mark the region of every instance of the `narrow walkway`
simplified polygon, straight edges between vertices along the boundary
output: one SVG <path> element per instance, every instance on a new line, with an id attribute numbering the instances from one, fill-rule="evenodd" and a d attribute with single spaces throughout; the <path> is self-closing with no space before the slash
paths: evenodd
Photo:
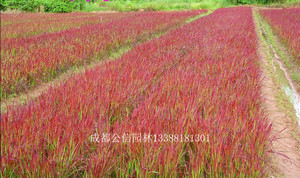
<path id="1" fill-rule="evenodd" d="M 265 109 L 267 116 L 272 124 L 272 145 L 270 145 L 271 152 L 272 152 L 269 156 L 269 161 L 267 162 L 266 171 L 268 171 L 268 175 L 271 177 L 299 178 L 300 174 L 300 167 L 299 144 L 299 138 L 300 134 L 298 126 L 295 122 L 293 116 L 283 107 L 281 107 L 282 103 L 279 102 L 279 97 L 281 90 L 281 86 L 277 82 L 273 68 L 273 66 L 269 59 L 275 56 L 274 52 L 270 46 L 271 45 L 267 39 L 268 37 L 263 26 L 261 24 L 262 19 L 259 17 L 257 9 L 254 9 L 253 13 L 256 26 L 257 33 L 259 41 L 258 42 L 259 47 L 258 50 L 259 57 L 261 58 L 261 63 L 260 65 L 263 73 L 262 76 L 263 85 L 262 86 L 262 94 L 264 101 L 263 106 Z M 288 103 L 288 100 L 284 101 Z"/>

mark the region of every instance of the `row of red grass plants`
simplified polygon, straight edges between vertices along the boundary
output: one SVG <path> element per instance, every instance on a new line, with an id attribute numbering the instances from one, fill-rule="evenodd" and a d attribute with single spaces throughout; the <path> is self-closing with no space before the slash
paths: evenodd
<path id="1" fill-rule="evenodd" d="M 1 20 L 2 25 L 8 25 L 13 24 L 24 23 L 33 21 L 35 22 L 52 20 L 59 19 L 69 19 L 81 17 L 84 15 L 85 16 L 89 16 L 94 15 L 94 13 L 78 13 L 80 12 L 72 13 L 7 13 L 3 12 L 2 14 L 1 12 Z M 10 19 L 15 19 L 12 21 L 8 20 Z"/>
<path id="2" fill-rule="evenodd" d="M 1 167 L 3 175 L 44 176 L 81 176 L 85 175 L 97 177 L 106 176 L 124 177 L 122 176 L 145 177 L 153 176 L 180 177 L 186 176 L 191 177 L 258 177 L 266 175 L 263 169 L 266 156 L 270 126 L 260 106 L 260 73 L 258 69 L 258 58 L 256 54 L 256 39 L 251 9 L 246 7 L 218 9 L 213 13 L 175 30 L 157 39 L 141 44 L 114 61 L 107 61 L 101 67 L 97 67 L 75 76 L 59 86 L 50 89 L 40 97 L 26 105 L 16 108 L 10 108 L 7 113 L 1 116 L 1 148 L 2 156 Z M 93 143 L 90 139 L 95 132 L 101 135 L 105 133 L 122 137 L 124 133 L 131 134 L 141 133 L 142 137 L 146 134 L 169 134 L 190 135 L 203 134 L 207 137 L 205 142 L 185 141 L 160 141 L 142 142 L 106 142 Z"/>
<path id="3" fill-rule="evenodd" d="M 81 13 L 59 14 L 39 14 L 35 13 L 33 16 L 31 13 L 22 13 L 18 15 L 7 14 L 3 13 L 5 14 L 1 14 L 1 39 L 12 38 L 18 38 L 32 36 L 44 33 L 51 33 L 72 28 L 77 28 L 83 25 L 88 24 L 95 24 L 109 21 L 114 20 L 120 18 L 125 18 L 134 14 L 132 13 L 122 13 L 124 14 L 116 13 Z"/>
<path id="4" fill-rule="evenodd" d="M 272 27 L 279 36 L 283 42 L 285 42 L 291 51 L 298 61 L 297 61 L 300 65 L 300 8 L 291 8 L 287 9 L 268 9 L 260 10 L 260 13 L 267 21 Z"/>
<path id="5" fill-rule="evenodd" d="M 206 12 L 205 9 L 200 11 L 172 12 L 150 12 L 136 13 L 125 18 L 120 18 L 107 22 L 96 24 L 85 25 L 79 28 L 73 28 L 50 34 L 45 34 L 24 38 L 5 39 L 1 40 L 2 45 L 1 52 L 1 96 L 4 97 L 23 91 L 43 81 L 47 81 L 51 80 L 58 74 L 72 67 L 88 63 L 92 60 L 104 57 L 108 53 L 123 46 L 134 43 L 138 41 L 143 40 L 154 34 L 170 29 L 170 28 L 183 23 L 189 18 Z"/>

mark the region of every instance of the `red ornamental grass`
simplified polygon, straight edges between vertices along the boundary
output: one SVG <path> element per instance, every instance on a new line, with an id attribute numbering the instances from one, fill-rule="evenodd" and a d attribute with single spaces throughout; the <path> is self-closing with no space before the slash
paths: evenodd
<path id="1" fill-rule="evenodd" d="M 41 34 L 46 33 L 51 33 L 72 28 L 78 28 L 84 25 L 91 24 L 95 24 L 109 21 L 119 19 L 117 18 L 122 18 L 134 15 L 131 13 L 125 13 L 122 15 L 115 13 L 102 14 L 100 13 L 82 13 L 58 14 L 37 14 L 33 16 L 31 13 L 22 13 L 18 15 L 4 14 L 1 15 L 1 39 L 3 40 L 9 38 L 19 38 L 32 36 Z"/>
<path id="2" fill-rule="evenodd" d="M 64 83 L 49 90 L 37 99 L 22 107 L 12 108 L 5 114 L 1 116 L 1 150 L 3 154 L 1 162 L 4 174 L 16 174 L 38 176 L 54 175 L 67 176 L 138 176 L 148 176 L 241 177 L 264 177 L 263 167 L 270 130 L 270 126 L 260 106 L 260 74 L 257 67 L 258 59 L 256 52 L 256 39 L 251 8 L 239 7 L 219 9 L 213 13 L 175 30 L 157 39 L 141 44 L 114 61 L 107 61 L 101 66 L 88 70 L 83 74 L 74 76 Z M 122 142 L 122 137 L 125 133 L 132 134 L 152 135 L 152 142 Z M 178 142 L 163 140 L 154 142 L 153 139 L 160 139 L 160 134 L 177 134 Z M 120 135 L 120 142 L 105 142 L 103 134 Z M 205 141 L 186 141 L 186 135 L 205 135 Z M 91 135 L 96 133 L 100 134 L 99 143 L 90 142 Z"/>
<path id="3" fill-rule="evenodd" d="M 288 46 L 296 58 L 299 64 L 300 64 L 300 8 L 289 8 L 287 9 L 276 9 L 260 10 L 260 13 L 267 21 L 272 27 L 275 31 L 280 37 Z"/>
<path id="4" fill-rule="evenodd" d="M 1 41 L 2 45 L 1 51 L 2 55 L 1 65 L 2 67 L 1 73 L 2 77 L 1 94 L 4 97 L 11 94 L 24 91 L 28 87 L 33 86 L 42 81 L 50 80 L 60 72 L 65 70 L 73 66 L 81 65 L 87 63 L 96 58 L 103 56 L 107 53 L 122 46 L 134 43 L 139 40 L 144 39 L 152 34 L 157 33 L 184 22 L 187 18 L 197 15 L 199 11 L 192 11 L 190 12 L 157 12 L 138 13 L 129 15 L 125 13 L 125 17 L 98 24 L 85 25 L 80 28 L 73 28 L 54 33 L 38 35 L 26 38 L 21 38 L 5 39 Z"/>

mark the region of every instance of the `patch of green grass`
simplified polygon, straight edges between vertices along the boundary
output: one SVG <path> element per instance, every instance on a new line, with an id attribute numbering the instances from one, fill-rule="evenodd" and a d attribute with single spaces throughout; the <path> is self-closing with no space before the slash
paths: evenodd
<path id="1" fill-rule="evenodd" d="M 253 12 L 253 16 L 254 22 L 259 30 L 260 27 L 261 29 L 261 24 L 260 26 L 259 20 L 258 13 L 254 11 Z M 268 45 L 266 40 L 260 32 L 258 30 L 257 34 L 258 32 L 257 36 L 258 34 L 259 40 L 260 38 L 263 43 L 265 48 L 267 45 Z M 266 57 L 270 65 L 272 64 L 272 62 L 269 55 L 266 56 Z M 264 51 L 267 55 L 267 50 L 268 49 L 264 48 Z"/>
<path id="2" fill-rule="evenodd" d="M 291 7 L 300 6 L 300 0 L 284 0 L 281 2 L 277 2 L 271 3 L 267 6 L 272 7 Z"/>
<path id="3" fill-rule="evenodd" d="M 206 13 L 204 14 L 201 14 L 193 18 L 188 19 L 186 22 L 187 23 L 189 23 L 195 20 L 204 16 L 206 16 L 212 13 L 214 11 L 211 10 Z"/>
<path id="4" fill-rule="evenodd" d="M 273 32 L 271 28 L 267 23 L 265 20 L 261 20 L 263 21 L 262 22 L 263 27 L 265 30 L 270 40 L 272 45 L 277 53 L 278 53 L 285 64 L 290 70 L 290 64 L 287 59 L 283 53 L 279 48 L 279 47 L 276 42 L 274 38 L 274 36 Z M 262 19 L 263 19 L 263 18 L 259 13 L 258 15 L 260 19 Z"/>
<path id="5" fill-rule="evenodd" d="M 100 11 L 105 11 L 110 10 L 110 8 L 106 6 L 100 6 L 100 4 L 98 3 L 86 3 L 84 6 L 84 7 L 82 11 L 85 12 Z"/>
<path id="6" fill-rule="evenodd" d="M 146 11 L 166 11 L 183 10 L 204 9 L 212 9 L 212 10 L 223 7 L 227 7 L 231 5 L 225 0 L 201 0 L 203 1 L 195 0 L 186 0 L 182 1 L 174 0 L 150 0 L 140 1 L 126 0 L 122 1 L 116 0 L 105 1 L 99 1 L 99 5 L 103 7 L 107 7 L 111 9 L 111 10 L 122 11 L 122 12 L 127 11 L 137 11 L 140 9 L 142 9 Z"/>

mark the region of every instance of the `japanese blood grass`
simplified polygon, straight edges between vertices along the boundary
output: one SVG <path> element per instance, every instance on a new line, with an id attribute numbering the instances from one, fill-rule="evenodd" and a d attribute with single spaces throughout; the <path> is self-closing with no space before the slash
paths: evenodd
<path id="1" fill-rule="evenodd" d="M 14 38 L 22 38 L 41 34 L 46 33 L 51 33 L 72 28 L 78 28 L 84 25 L 91 24 L 96 24 L 110 21 L 115 20 L 119 18 L 125 18 L 129 16 L 133 16 L 133 13 L 125 13 L 121 15 L 118 13 L 81 13 L 59 14 L 52 14 L 34 13 L 36 14 L 28 13 L 21 13 L 17 15 L 13 14 L 7 14 L 3 13 L 5 14 L 1 14 L 1 39 Z"/>
<path id="2" fill-rule="evenodd" d="M 117 19 L 102 23 L 85 25 L 78 28 L 73 28 L 49 34 L 43 34 L 25 38 L 4 39 L 0 41 L 2 45 L 1 52 L 1 97 L 4 97 L 21 92 L 41 82 L 51 80 L 58 74 L 74 66 L 83 65 L 92 61 L 100 58 L 110 51 L 146 38 L 149 36 L 180 24 L 185 23 L 185 20 L 202 13 L 206 12 L 206 10 L 200 11 L 172 12 L 151 12 L 135 13 L 134 15 L 118 14 L 124 18 L 118 17 Z"/>
<path id="3" fill-rule="evenodd" d="M 10 109 L 6 114 L 1 116 L 2 175 L 10 174 L 40 176 L 111 176 L 120 177 L 124 176 L 147 177 L 154 176 L 181 177 L 185 176 L 192 177 L 257 177 L 266 176 L 263 167 L 266 156 L 270 126 L 260 105 L 260 74 L 257 66 L 256 41 L 251 9 L 247 7 L 219 9 L 209 15 L 196 20 L 157 39 L 141 44 L 114 61 L 108 61 L 102 66 L 94 68 L 72 78 L 59 86 L 50 89 L 37 99 L 24 106 Z M 107 133 L 121 135 L 127 133 L 158 134 L 204 134 L 209 136 L 209 142 L 171 142 L 91 143 L 89 139 L 93 133 Z M 34 168 L 29 164 L 39 165 Z M 30 162 L 35 155 L 34 163 Z"/>

